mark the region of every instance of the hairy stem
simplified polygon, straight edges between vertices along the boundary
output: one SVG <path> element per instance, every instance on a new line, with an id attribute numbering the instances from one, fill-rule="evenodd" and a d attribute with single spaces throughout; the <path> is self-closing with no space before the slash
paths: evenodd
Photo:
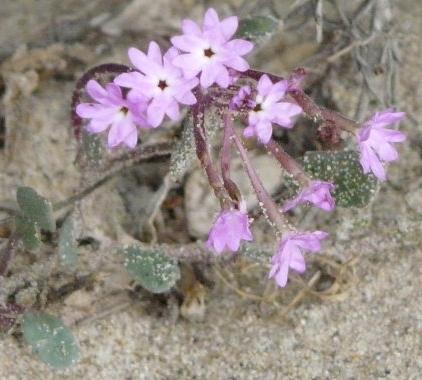
<path id="1" fill-rule="evenodd" d="M 247 154 L 246 150 L 233 128 L 230 126 L 231 135 L 239 152 L 248 176 L 256 194 L 259 202 L 264 211 L 264 213 L 268 218 L 271 223 L 269 223 L 281 233 L 287 232 L 293 230 L 293 229 L 283 215 L 279 212 L 278 207 L 266 190 L 251 163 Z"/>
<path id="2" fill-rule="evenodd" d="M 311 180 L 297 161 L 286 152 L 284 150 L 275 140 L 271 139 L 265 146 L 267 150 L 276 158 L 284 169 L 293 176 L 295 180 L 299 182 L 304 187 L 308 186 Z"/>
<path id="3" fill-rule="evenodd" d="M 241 200 L 241 194 L 239 189 L 235 182 L 231 179 L 230 174 L 231 150 L 231 139 L 230 139 L 233 120 L 229 112 L 224 114 L 224 125 L 223 142 L 221 152 L 221 169 L 224 186 L 232 199 L 239 204 Z"/>
<path id="4" fill-rule="evenodd" d="M 354 134 L 360 127 L 360 124 L 350 119 L 349 119 L 338 113 L 321 106 L 319 106 L 307 95 L 300 89 L 294 86 L 287 91 L 290 95 L 303 110 L 306 114 L 316 122 L 321 121 L 334 125 L 339 128 L 347 131 Z M 277 82 L 284 79 L 284 78 L 273 74 L 265 73 L 255 70 L 250 69 L 243 73 L 243 76 L 258 81 L 263 74 L 267 74 L 270 79 L 274 82 Z"/>
<path id="5" fill-rule="evenodd" d="M 332 124 L 339 128 L 347 131 L 351 133 L 355 133 L 357 129 L 359 129 L 361 125 L 354 121 L 347 118 L 336 112 L 321 106 L 319 106 L 307 95 L 301 90 L 297 89 L 294 89 L 288 92 L 300 107 L 301 106 L 304 112 L 311 118 L 316 122 L 320 121 L 324 121 L 328 124 Z"/>
<path id="6" fill-rule="evenodd" d="M 226 209 L 230 208 L 231 203 L 228 197 L 222 180 L 212 161 L 204 125 L 205 119 L 205 104 L 206 102 L 200 89 L 194 92 L 197 98 L 197 103 L 192 107 L 193 121 L 193 130 L 196 147 L 196 154 L 207 176 L 209 184 L 213 189 L 216 196 L 219 199 L 222 209 Z"/>

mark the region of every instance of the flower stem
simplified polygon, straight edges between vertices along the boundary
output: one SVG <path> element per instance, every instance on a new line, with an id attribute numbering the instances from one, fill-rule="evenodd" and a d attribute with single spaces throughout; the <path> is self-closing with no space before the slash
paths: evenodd
<path id="1" fill-rule="evenodd" d="M 209 184 L 213 189 L 216 196 L 219 199 L 222 209 L 226 209 L 230 208 L 231 204 L 220 176 L 212 161 L 204 125 L 206 100 L 203 96 L 202 92 L 199 88 L 195 93 L 198 102 L 192 107 L 193 123 L 193 130 L 196 147 L 196 154 L 207 176 Z"/>
<path id="2" fill-rule="evenodd" d="M 233 124 L 233 119 L 229 111 L 224 114 L 224 125 L 223 142 L 222 146 L 220 159 L 222 176 L 224 185 L 228 193 L 234 202 L 235 201 L 240 208 L 240 204 L 242 197 L 239 189 L 235 182 L 231 179 L 230 174 L 231 150 L 231 141 L 230 139 L 232 126 Z"/>
<path id="3" fill-rule="evenodd" d="M 341 129 L 345 130 L 351 133 L 355 133 L 357 129 L 359 129 L 361 125 L 354 121 L 347 118 L 336 112 L 321 106 L 319 106 L 307 95 L 301 90 L 298 89 L 294 89 L 288 92 L 300 107 L 301 106 L 305 113 L 311 118 L 316 121 L 324 121 L 325 123 L 334 125 Z"/>
<path id="4" fill-rule="evenodd" d="M 296 181 L 301 185 L 305 187 L 308 186 L 311 180 L 309 176 L 305 172 L 298 162 L 286 152 L 284 150 L 275 140 L 271 139 L 265 146 L 267 150 L 276 158 L 284 169 L 293 176 Z"/>
<path id="5" fill-rule="evenodd" d="M 281 233 L 292 231 L 294 229 L 279 211 L 277 206 L 268 193 L 252 165 L 247 154 L 246 150 L 233 128 L 229 125 L 229 129 L 231 133 L 231 137 L 237 147 L 248 176 L 256 194 L 259 202 L 264 211 L 265 216 L 267 216 L 271 225 Z"/>
<path id="6" fill-rule="evenodd" d="M 361 126 L 353 120 L 349 119 L 338 113 L 321 106 L 319 106 L 307 95 L 300 89 L 293 87 L 288 90 L 289 94 L 310 118 L 317 122 L 322 121 L 330 125 L 334 125 L 339 128 L 354 134 Z M 284 78 L 273 74 L 260 72 L 260 71 L 250 69 L 242 74 L 245 77 L 258 81 L 263 74 L 267 74 L 270 79 L 274 82 L 277 82 L 284 79 Z"/>

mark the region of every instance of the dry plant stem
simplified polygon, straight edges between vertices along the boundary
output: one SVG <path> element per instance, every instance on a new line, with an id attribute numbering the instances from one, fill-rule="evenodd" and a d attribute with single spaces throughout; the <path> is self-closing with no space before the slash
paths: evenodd
<path id="1" fill-rule="evenodd" d="M 294 298 L 286 308 L 282 310 L 281 316 L 284 317 L 302 300 L 307 293 L 311 291 L 313 286 L 317 283 L 321 276 L 321 272 L 317 271 L 312 277 L 306 285 Z"/>
<path id="2" fill-rule="evenodd" d="M 192 107 L 193 123 L 193 130 L 196 148 L 196 154 L 207 176 L 209 184 L 213 189 L 216 196 L 219 199 L 222 209 L 230 209 L 231 203 L 228 197 L 221 178 L 212 161 L 204 125 L 205 115 L 205 104 L 206 102 L 200 89 L 195 92 L 197 99 L 197 103 Z"/>
<path id="3" fill-rule="evenodd" d="M 0 258 L 0 276 L 6 276 L 8 273 L 10 264 L 14 257 L 19 246 L 20 241 L 19 236 L 15 233 L 10 237 L 8 242 Z"/>
<path id="4" fill-rule="evenodd" d="M 15 323 L 17 318 L 25 311 L 24 307 L 20 305 L 12 303 L 7 303 L 4 305 L 0 306 L 0 328 L 4 329 L 5 330 L 11 330 Z"/>
<path id="5" fill-rule="evenodd" d="M 292 229 L 288 222 L 279 211 L 277 206 L 266 190 L 250 161 L 245 148 L 231 125 L 230 124 L 225 126 L 231 133 L 231 137 L 236 145 L 247 173 L 261 206 L 272 225 L 278 232 L 282 233 L 291 231 Z"/>
<path id="6" fill-rule="evenodd" d="M 288 92 L 289 94 L 310 118 L 312 118 L 315 122 L 322 121 L 354 134 L 356 130 L 360 128 L 360 124 L 341 115 L 341 114 L 318 105 L 307 95 L 301 89 L 290 89 Z M 243 73 L 243 76 L 258 81 L 264 73 L 259 71 L 250 69 Z M 285 78 L 276 75 L 267 73 L 269 77 L 273 82 L 277 82 Z"/>
<path id="7" fill-rule="evenodd" d="M 107 182 L 121 171 L 136 164 L 150 160 L 154 158 L 165 157 L 170 157 L 173 148 L 171 143 L 160 143 L 157 144 L 141 147 L 133 152 L 115 158 L 111 160 L 111 164 L 107 169 L 105 174 L 91 185 L 65 200 L 57 202 L 53 206 L 54 211 L 57 211 L 71 205 L 87 196 Z"/>
<path id="8" fill-rule="evenodd" d="M 284 151 L 280 144 L 278 144 L 275 140 L 271 139 L 265 146 L 268 151 L 276 158 L 284 169 L 294 177 L 294 179 L 298 181 L 300 185 L 304 187 L 308 186 L 311 180 L 307 174 L 305 173 L 303 169 L 296 160 Z"/>

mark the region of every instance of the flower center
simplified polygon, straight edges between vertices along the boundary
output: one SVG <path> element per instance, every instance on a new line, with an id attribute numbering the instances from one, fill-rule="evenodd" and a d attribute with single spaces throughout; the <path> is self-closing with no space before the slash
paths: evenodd
<path id="1" fill-rule="evenodd" d="M 128 115 L 126 114 L 130 111 L 129 110 L 127 107 L 122 107 L 120 110 L 121 113 L 122 111 L 123 115 Z"/>
<path id="2" fill-rule="evenodd" d="M 208 49 L 204 49 L 204 56 L 210 58 L 214 55 L 215 55 L 215 52 L 210 48 L 206 48 Z"/>
<path id="3" fill-rule="evenodd" d="M 167 82 L 165 81 L 167 80 L 159 80 L 158 87 L 162 90 L 164 91 L 168 86 Z"/>
<path id="4" fill-rule="evenodd" d="M 262 107 L 261 103 L 256 103 L 255 107 L 253 109 L 254 112 L 258 112 L 262 111 Z"/>

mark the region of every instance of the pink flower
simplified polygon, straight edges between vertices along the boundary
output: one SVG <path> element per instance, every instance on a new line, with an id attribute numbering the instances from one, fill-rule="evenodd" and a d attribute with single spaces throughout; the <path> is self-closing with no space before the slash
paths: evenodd
<path id="1" fill-rule="evenodd" d="M 146 97 L 150 102 L 147 109 L 147 120 L 154 128 L 159 126 L 162 122 L 165 115 L 175 121 L 179 120 L 180 114 L 179 103 L 185 105 L 191 105 L 196 103 L 196 99 L 191 90 L 198 85 L 198 78 L 193 78 L 188 80 L 183 77 L 181 70 L 173 65 L 172 61 L 178 54 L 177 49 L 171 48 L 162 56 L 160 48 L 156 42 L 150 42 L 147 55 L 135 48 L 130 48 L 128 54 L 130 59 L 133 64 L 140 72 L 136 71 L 129 73 L 123 73 L 116 77 L 114 81 L 118 85 L 132 89 L 129 93 L 128 97 L 134 101 Z"/>
<path id="2" fill-rule="evenodd" d="M 222 211 L 210 231 L 207 243 L 208 248 L 213 249 L 220 254 L 226 247 L 233 252 L 235 252 L 239 249 L 241 240 L 251 241 L 253 238 L 249 226 L 249 220 L 247 214 L 238 210 Z"/>
<path id="3" fill-rule="evenodd" d="M 331 211 L 335 209 L 335 201 L 332 197 L 331 192 L 332 190 L 333 192 L 335 185 L 329 182 L 319 181 L 312 181 L 310 185 L 302 190 L 295 198 L 286 202 L 282 209 L 284 213 L 300 204 L 308 202 L 325 211 Z"/>
<path id="4" fill-rule="evenodd" d="M 234 35 L 238 26 L 238 17 L 229 17 L 220 21 L 218 15 L 214 9 L 211 8 L 205 13 L 202 30 L 194 21 L 187 19 L 183 21 L 182 26 L 183 35 L 173 37 L 171 41 L 174 46 L 187 54 L 182 54 L 174 59 L 173 64 L 182 69 L 187 78 L 192 78 L 201 73 L 200 78 L 200 83 L 202 87 L 207 88 L 216 83 L 223 88 L 227 88 L 231 82 L 228 68 L 243 72 L 249 68 L 248 64 L 242 57 L 251 51 L 254 45 L 250 42 L 242 39 L 231 39 Z"/>
<path id="5" fill-rule="evenodd" d="M 326 232 L 320 231 L 313 231 L 315 232 L 297 233 L 288 234 L 284 236 L 281 241 L 277 252 L 272 259 L 272 267 L 269 274 L 269 278 L 275 278 L 276 283 L 281 287 L 283 287 L 287 284 L 288 274 L 290 268 L 300 273 L 306 272 L 306 263 L 301 251 L 305 249 L 314 253 L 321 250 L 321 241 L 325 239 L 328 235 Z"/>
<path id="6" fill-rule="evenodd" d="M 376 113 L 368 121 L 364 123 L 362 128 L 358 130 L 356 134 L 360 151 L 360 162 L 365 174 L 371 172 L 381 181 L 386 181 L 386 172 L 381 162 L 387 162 L 396 161 L 399 157 L 398 152 L 391 143 L 396 143 L 405 141 L 406 135 L 399 131 L 385 128 L 386 126 L 400 122 L 405 116 L 405 112 L 394 112 L 391 108 L 384 111 Z"/>
<path id="7" fill-rule="evenodd" d="M 123 143 L 130 148 L 134 148 L 137 143 L 138 135 L 137 126 L 144 128 L 149 128 L 143 113 L 146 107 L 146 103 L 140 100 L 136 104 L 124 98 L 120 87 L 115 84 L 106 84 L 104 89 L 96 80 L 90 80 L 86 86 L 87 92 L 97 103 L 81 103 L 76 108 L 76 113 L 82 118 L 90 119 L 86 129 L 92 133 L 101 133 L 110 127 L 108 138 L 108 144 L 109 148 L 114 148 Z"/>
<path id="8" fill-rule="evenodd" d="M 251 90 L 250 86 L 245 85 L 247 86 L 242 86 L 237 94 L 232 98 L 228 107 L 232 110 L 238 110 L 248 104 L 248 101 L 251 94 Z"/>
<path id="9" fill-rule="evenodd" d="M 282 102 L 281 100 L 285 95 L 289 84 L 287 80 L 283 80 L 273 84 L 268 76 L 265 73 L 260 79 L 257 86 L 258 93 L 255 99 L 250 105 L 252 109 L 249 113 L 249 125 L 244 131 L 244 136 L 249 137 L 256 136 L 261 143 L 268 143 L 272 135 L 272 122 L 286 128 L 292 128 L 295 118 L 302 113 L 302 108 L 296 104 L 288 102 Z"/>

